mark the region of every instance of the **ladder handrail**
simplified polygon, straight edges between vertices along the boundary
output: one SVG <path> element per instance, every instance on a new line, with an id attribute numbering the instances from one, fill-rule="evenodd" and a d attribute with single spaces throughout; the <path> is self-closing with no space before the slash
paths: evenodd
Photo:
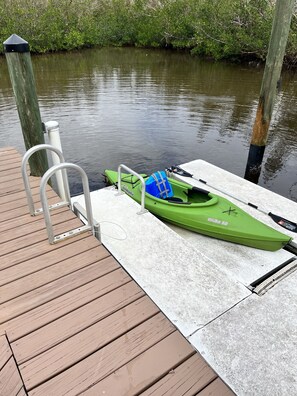
<path id="1" fill-rule="evenodd" d="M 40 196 L 44 217 L 48 234 L 48 239 L 51 244 L 68 237 L 85 231 L 90 230 L 95 233 L 94 229 L 94 225 L 91 202 L 88 179 L 87 175 L 81 167 L 75 164 L 64 162 L 64 163 L 52 166 L 43 176 L 41 181 L 40 188 Z M 54 236 L 53 229 L 51 221 L 50 212 L 47 198 L 46 193 L 46 186 L 50 177 L 56 172 L 60 170 L 66 169 L 67 168 L 74 169 L 80 173 L 83 185 L 83 192 L 85 200 L 85 204 L 86 208 L 88 225 L 71 231 L 62 235 Z"/>
<path id="2" fill-rule="evenodd" d="M 142 214 L 147 212 L 147 210 L 145 208 L 145 183 L 143 178 L 141 175 L 134 171 L 130 168 L 123 164 L 120 164 L 118 168 L 118 190 L 120 195 L 122 193 L 121 186 L 121 170 L 122 168 L 130 173 L 136 177 L 140 180 L 142 186 L 141 191 L 141 211 L 137 213 L 140 214 Z"/>
<path id="3" fill-rule="evenodd" d="M 64 157 L 61 151 L 51 145 L 47 144 L 41 144 L 33 147 L 28 150 L 23 157 L 21 166 L 21 170 L 27 198 L 29 209 L 31 216 L 35 216 L 37 214 L 42 212 L 39 210 L 35 211 L 35 208 L 30 185 L 29 178 L 27 172 L 27 165 L 28 161 L 32 154 L 43 149 L 52 151 L 57 154 L 59 158 L 61 163 L 65 163 Z M 63 170 L 62 175 L 66 199 L 67 202 L 70 206 L 71 202 L 69 188 L 68 183 L 67 174 L 65 170 Z"/>

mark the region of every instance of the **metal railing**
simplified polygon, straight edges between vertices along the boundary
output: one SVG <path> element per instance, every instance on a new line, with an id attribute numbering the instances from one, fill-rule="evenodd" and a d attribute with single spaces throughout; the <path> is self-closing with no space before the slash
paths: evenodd
<path id="1" fill-rule="evenodd" d="M 123 169 L 125 170 L 139 179 L 141 183 L 141 209 L 139 213 L 138 211 L 138 214 L 142 214 L 147 212 L 147 210 L 145 208 L 145 184 L 144 180 L 142 176 L 125 165 L 124 164 L 120 164 L 118 168 L 118 188 L 119 194 L 123 194 L 121 187 L 121 170 Z"/>
<path id="2" fill-rule="evenodd" d="M 66 163 L 62 152 L 57 148 L 47 144 L 42 144 L 33 147 L 26 152 L 22 161 L 22 173 L 29 209 L 31 216 L 35 216 L 39 214 L 43 213 L 50 244 L 53 244 L 71 237 L 82 233 L 86 231 L 92 231 L 93 235 L 100 241 L 100 229 L 99 224 L 94 221 L 92 211 L 91 202 L 88 179 L 86 173 L 77 165 L 69 163 Z M 73 169 L 79 172 L 82 179 L 86 210 L 83 209 L 79 204 L 75 204 L 73 210 L 78 217 L 78 213 L 83 216 L 87 224 L 59 235 L 54 235 L 50 212 L 51 210 L 67 206 L 71 209 L 71 201 L 67 175 L 66 169 Z M 60 163 L 51 167 L 42 177 L 40 187 L 40 198 L 42 206 L 41 208 L 35 210 L 27 169 L 28 161 L 32 154 L 43 149 L 52 151 L 57 154 Z M 65 200 L 49 206 L 46 192 L 47 184 L 52 175 L 57 172 L 62 174 L 62 178 Z"/>
<path id="3" fill-rule="evenodd" d="M 92 231 L 93 235 L 98 234 L 98 231 L 95 231 L 94 226 L 95 228 L 93 217 L 91 203 L 90 193 L 89 189 L 88 178 L 86 174 L 80 166 L 70 163 L 61 163 L 63 164 L 56 165 L 52 167 L 43 175 L 40 186 L 40 195 L 42 206 L 42 210 L 43 212 L 50 244 L 58 243 L 57 242 L 82 233 L 86 231 Z M 65 168 L 75 170 L 79 172 L 82 180 L 83 188 L 83 192 L 85 200 L 86 212 L 86 217 L 88 224 L 77 228 L 65 233 L 55 236 L 53 230 L 50 214 L 50 209 L 47 198 L 46 193 L 46 188 L 48 181 L 52 175 L 58 171 L 67 169 Z M 96 224 L 97 230 L 100 227 Z"/>
<path id="4" fill-rule="evenodd" d="M 61 151 L 54 147 L 50 145 L 46 144 L 41 144 L 36 146 L 35 146 L 28 150 L 23 157 L 22 161 L 21 170 L 27 198 L 29 209 L 31 216 L 34 216 L 42 213 L 42 208 L 35 210 L 35 208 L 31 190 L 29 179 L 27 172 L 27 167 L 28 161 L 32 154 L 38 151 L 43 150 L 49 150 L 56 153 L 59 157 L 60 163 L 65 163 L 64 157 Z M 57 208 L 71 205 L 70 193 L 68 183 L 67 174 L 65 170 L 63 170 L 62 175 L 66 200 L 60 202 L 49 206 L 50 210 Z"/>

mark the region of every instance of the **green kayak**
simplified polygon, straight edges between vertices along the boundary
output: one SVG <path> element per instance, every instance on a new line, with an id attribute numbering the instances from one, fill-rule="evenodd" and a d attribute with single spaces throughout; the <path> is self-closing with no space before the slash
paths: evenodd
<path id="1" fill-rule="evenodd" d="M 145 201 L 145 208 L 162 220 L 192 231 L 211 237 L 264 250 L 275 251 L 285 246 L 292 238 L 262 223 L 251 216 L 228 200 L 212 193 L 173 179 L 167 177 L 164 172 L 157 172 L 151 176 L 141 174 L 145 181 L 146 186 Z M 141 198 L 141 183 L 138 178 L 130 174 L 121 173 L 121 187 L 123 191 L 140 204 Z M 117 186 L 118 178 L 118 172 L 110 170 L 105 170 L 105 175 L 109 183 Z"/>

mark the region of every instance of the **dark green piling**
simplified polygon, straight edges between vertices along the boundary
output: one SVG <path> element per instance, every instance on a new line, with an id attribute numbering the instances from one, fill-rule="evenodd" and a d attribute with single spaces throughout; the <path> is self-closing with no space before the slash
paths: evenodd
<path id="1" fill-rule="evenodd" d="M 287 40 L 290 28 L 291 20 L 294 8 L 295 0 L 277 0 L 275 8 L 275 12 L 266 62 L 262 82 L 258 107 L 256 117 L 254 124 L 251 142 L 245 174 L 245 179 L 249 180 L 255 183 L 258 182 L 261 171 L 262 162 L 264 155 L 275 98 L 279 84 L 280 86 L 280 78 Z"/>
<path id="2" fill-rule="evenodd" d="M 29 44 L 19 36 L 12 34 L 3 44 L 10 77 L 14 93 L 21 125 L 25 146 L 27 150 L 36 145 L 44 143 L 44 136 L 42 128 L 42 124 L 38 102 L 30 53 Z M 42 176 L 48 168 L 46 152 L 43 150 L 32 155 L 29 161 L 31 175 L 36 176 Z"/>

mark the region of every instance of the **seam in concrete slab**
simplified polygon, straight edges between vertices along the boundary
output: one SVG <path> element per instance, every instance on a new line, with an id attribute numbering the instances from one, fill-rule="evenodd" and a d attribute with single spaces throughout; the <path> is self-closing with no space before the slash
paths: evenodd
<path id="1" fill-rule="evenodd" d="M 202 329 L 206 327 L 211 323 L 215 321 L 231 310 L 245 300 L 253 295 L 258 297 L 262 297 L 265 293 L 261 294 L 255 293 L 250 288 L 246 287 L 251 293 L 250 295 L 245 297 L 226 310 L 215 318 L 211 320 L 204 325 L 200 325 L 202 326 L 200 327 L 187 337 L 188 338 L 192 336 L 198 332 Z M 276 284 L 273 285 L 273 287 L 277 285 L 277 284 L 278 283 L 285 279 L 297 270 L 296 267 L 290 269 L 288 273 L 284 275 Z M 297 260 L 294 259 L 292 260 L 288 260 L 287 264 L 293 263 Z M 269 289 L 265 291 L 269 293 Z M 213 260 L 208 259 L 211 261 Z"/>
<path id="2" fill-rule="evenodd" d="M 248 287 L 249 285 L 244 284 L 241 280 L 236 277 L 233 273 L 219 263 L 215 261 L 197 248 L 195 246 L 191 245 L 193 248 L 195 250 L 205 258 L 217 267 L 220 271 L 224 272 L 227 276 L 235 282 L 240 284 L 245 287 L 248 291 L 252 292 L 252 290 Z M 190 241 L 189 243 L 191 244 Z"/>
<path id="3" fill-rule="evenodd" d="M 210 324 L 218 319 L 230 311 L 235 307 L 240 304 L 245 300 L 256 294 L 251 293 L 251 294 L 245 297 L 230 307 L 219 315 L 200 327 L 192 333 L 186 337 L 188 339 L 201 330 L 206 327 Z"/>

